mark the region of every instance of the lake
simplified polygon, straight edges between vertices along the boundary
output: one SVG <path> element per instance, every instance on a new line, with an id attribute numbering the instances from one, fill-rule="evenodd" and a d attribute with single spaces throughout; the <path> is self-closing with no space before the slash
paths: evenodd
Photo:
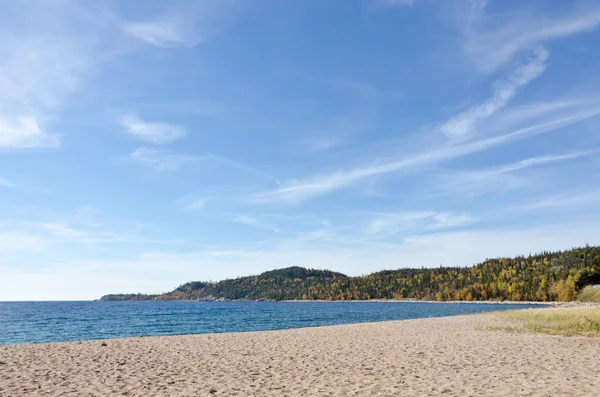
<path id="1" fill-rule="evenodd" d="M 0 345 L 32 343 L 57 342 L 130 337 L 275 330 L 329 325 L 450 316 L 494 311 L 542 307 L 538 305 L 429 303 L 409 302 L 207 302 L 186 301 L 103 302 L 0 302 Z"/>

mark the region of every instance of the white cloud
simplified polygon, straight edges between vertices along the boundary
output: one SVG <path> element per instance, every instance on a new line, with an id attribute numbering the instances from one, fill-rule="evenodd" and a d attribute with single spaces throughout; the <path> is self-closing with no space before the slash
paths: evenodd
<path id="1" fill-rule="evenodd" d="M 476 218 L 467 214 L 457 214 L 449 212 L 444 212 L 442 213 L 436 213 L 432 218 L 434 222 L 426 226 L 426 229 L 435 230 L 450 229 L 455 228 L 476 222 L 477 220 Z"/>
<path id="2" fill-rule="evenodd" d="M 153 168 L 159 171 L 168 171 L 175 170 L 187 164 L 193 163 L 200 160 L 200 158 L 183 154 L 148 148 L 138 148 L 129 156 L 129 160 L 135 163 Z"/>
<path id="3" fill-rule="evenodd" d="M 283 232 L 283 230 L 278 227 L 273 223 L 267 222 L 254 215 L 241 214 L 231 217 L 231 221 L 245 225 L 252 226 L 260 229 L 267 230 L 277 233 Z"/>
<path id="4" fill-rule="evenodd" d="M 128 114 L 123 116 L 120 121 L 125 130 L 124 132 L 146 142 L 158 145 L 167 144 L 184 137 L 187 133 L 186 129 L 181 126 L 159 122 L 148 122 L 144 121 L 134 114 Z"/>
<path id="5" fill-rule="evenodd" d="M 418 0 L 379 0 L 379 4 L 384 5 L 389 5 L 396 6 L 396 5 L 412 7 L 417 1 Z"/>
<path id="6" fill-rule="evenodd" d="M 516 94 L 518 89 L 541 76 L 546 68 L 546 63 L 548 56 L 548 52 L 542 48 L 538 48 L 534 52 L 529 60 L 515 69 L 506 79 L 496 82 L 493 89 L 494 93 L 492 97 L 487 100 L 483 103 L 471 108 L 466 111 L 454 116 L 440 126 L 440 130 L 450 138 L 463 138 L 472 133 L 476 126 L 477 122 L 487 118 L 499 110 L 505 107 Z"/>
<path id="7" fill-rule="evenodd" d="M 122 23 L 122 28 L 126 33 L 139 40 L 152 45 L 165 48 L 191 48 L 219 34 L 229 26 L 243 7 L 244 4 L 234 0 L 206 0 L 195 2 L 172 0 L 156 14 L 161 16 L 141 21 L 129 21 Z"/>
<path id="8" fill-rule="evenodd" d="M 485 2 L 474 2 L 478 6 L 468 8 L 459 21 L 465 33 L 465 49 L 467 53 L 483 72 L 493 72 L 522 54 L 550 41 L 593 30 L 600 26 L 600 7 L 595 6 L 580 8 L 570 13 L 563 13 L 560 17 L 544 15 L 540 13 L 522 12 L 518 14 L 514 12 L 496 15 L 485 12 Z"/>
<path id="9" fill-rule="evenodd" d="M 60 142 L 58 135 L 45 132 L 41 128 L 36 117 L 32 115 L 15 115 L 13 120 L 9 120 L 0 114 L 0 148 L 20 148 L 43 147 L 51 147 L 58 146 Z"/>
<path id="10" fill-rule="evenodd" d="M 202 197 L 190 196 L 186 196 L 177 200 L 176 204 L 184 210 L 194 212 L 200 211 L 204 209 L 208 201 L 212 200 L 212 197 Z"/>
<path id="11" fill-rule="evenodd" d="M 185 21 L 174 18 L 160 20 L 144 22 L 133 22 L 124 24 L 123 29 L 129 34 L 140 40 L 156 46 L 172 48 L 185 47 L 195 47 L 201 40 L 191 26 L 186 26 Z"/>

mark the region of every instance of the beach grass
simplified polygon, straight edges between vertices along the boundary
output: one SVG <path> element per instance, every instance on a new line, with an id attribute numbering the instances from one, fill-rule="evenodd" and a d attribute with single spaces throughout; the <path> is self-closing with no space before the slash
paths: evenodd
<path id="1" fill-rule="evenodd" d="M 577 297 L 577 300 L 581 302 L 600 302 L 600 289 L 595 288 L 591 286 L 588 286 L 581 290 Z"/>
<path id="2" fill-rule="evenodd" d="M 552 335 L 577 336 L 600 337 L 600 306 L 584 307 L 556 308 L 523 310 L 509 311 L 501 313 L 500 316 L 511 321 L 518 322 L 518 325 L 510 326 L 491 327 L 490 329 L 517 332 L 531 332 L 542 333 Z"/>

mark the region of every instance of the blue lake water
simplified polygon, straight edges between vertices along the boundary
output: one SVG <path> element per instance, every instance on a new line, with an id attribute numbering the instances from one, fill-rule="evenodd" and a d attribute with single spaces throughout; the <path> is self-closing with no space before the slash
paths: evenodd
<path id="1" fill-rule="evenodd" d="M 272 330 L 341 324 L 449 316 L 494 311 L 541 307 L 534 305 L 466 304 L 374 302 L 206 302 L 184 301 L 158 302 L 0 302 L 0 345 L 85 340 L 130 337 Z"/>

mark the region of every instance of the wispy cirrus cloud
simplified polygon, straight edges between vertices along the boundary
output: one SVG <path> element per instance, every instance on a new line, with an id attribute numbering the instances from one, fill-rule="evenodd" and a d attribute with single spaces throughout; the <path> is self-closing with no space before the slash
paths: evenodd
<path id="1" fill-rule="evenodd" d="M 193 156 L 150 148 L 138 148 L 129 155 L 129 160 L 135 163 L 152 168 L 159 171 L 170 171 L 178 169 L 185 165 L 199 161 L 201 158 Z"/>
<path id="2" fill-rule="evenodd" d="M 379 5 L 390 6 L 406 6 L 411 7 L 418 1 L 416 0 L 377 0 L 377 1 Z"/>
<path id="3" fill-rule="evenodd" d="M 331 222 L 321 217 L 309 214 L 295 214 L 295 215 L 276 213 L 259 213 L 252 212 L 248 213 L 224 214 L 223 219 L 232 222 L 253 227 L 259 229 L 267 230 L 276 233 L 291 236 L 293 235 L 307 237 L 319 235 L 324 231 L 329 231 L 332 227 Z"/>
<path id="4" fill-rule="evenodd" d="M 516 214 L 520 215 L 524 213 L 530 213 L 533 211 L 557 211 L 558 208 L 562 212 L 569 211 L 575 211 L 584 208 L 586 213 L 592 212 L 597 214 L 596 208 L 600 207 L 600 190 L 596 189 L 589 190 L 587 189 L 574 192 L 570 192 L 558 194 L 547 197 L 545 196 L 537 200 L 511 206 L 502 211 L 503 214 Z"/>
<path id="5" fill-rule="evenodd" d="M 125 159 L 128 161 L 151 168 L 157 171 L 173 171 L 187 165 L 196 164 L 210 165 L 222 169 L 227 169 L 234 170 L 238 173 L 240 172 L 256 174 L 256 170 L 241 163 L 227 158 L 212 154 L 198 155 L 192 155 L 166 150 L 154 148 L 143 147 L 135 150 Z"/>
<path id="6" fill-rule="evenodd" d="M 184 47 L 195 47 L 202 39 L 195 30 L 193 25 L 184 19 L 175 17 L 171 17 L 152 21 L 138 22 L 130 22 L 123 25 L 124 31 L 136 38 L 149 44 L 161 47 L 173 48 Z"/>
<path id="7" fill-rule="evenodd" d="M 491 14 L 486 12 L 487 1 L 472 1 L 468 7 L 464 7 L 458 21 L 464 34 L 464 48 L 467 54 L 483 73 L 492 72 L 523 54 L 545 43 L 577 34 L 594 30 L 600 25 L 600 6 L 594 3 L 588 3 L 588 7 L 580 7 L 571 12 L 560 15 L 547 15 L 525 11 L 500 14 Z"/>
<path id="8" fill-rule="evenodd" d="M 162 116 L 187 116 L 191 115 L 196 116 L 221 116 L 228 115 L 235 107 L 226 103 L 221 102 L 207 98 L 199 97 L 190 98 L 162 101 L 137 103 L 133 104 L 136 109 L 141 109 L 141 113 L 154 114 L 159 114 Z"/>
<path id="9" fill-rule="evenodd" d="M 450 138 L 464 138 L 471 134 L 475 128 L 478 121 L 489 117 L 499 110 L 505 107 L 516 94 L 518 89 L 541 76 L 546 68 L 546 62 L 548 58 L 548 51 L 543 48 L 538 48 L 533 53 L 529 60 L 528 60 L 511 72 L 504 80 L 497 81 L 494 85 L 493 90 L 493 96 L 484 102 L 454 116 L 440 126 L 440 130 Z"/>
<path id="10" fill-rule="evenodd" d="M 80 207 L 75 210 L 77 216 L 77 220 L 88 227 L 98 227 L 103 226 L 103 223 L 97 219 L 98 215 L 100 212 L 95 206 L 91 205 L 85 205 Z"/>
<path id="11" fill-rule="evenodd" d="M 586 151 L 588 152 L 576 152 L 560 155 L 552 155 L 540 156 L 526 159 L 510 164 L 492 168 L 482 171 L 477 171 L 473 173 L 478 179 L 482 179 L 496 175 L 499 175 L 512 172 L 535 167 L 551 163 L 561 162 L 581 158 L 596 152 Z"/>
<path id="12" fill-rule="evenodd" d="M 108 222 L 98 223 L 99 222 L 90 223 L 76 211 L 75 216 L 71 214 L 45 219 L 17 220 L 7 219 L 0 219 L 0 251 L 25 251 L 30 250 L 41 251 L 47 248 L 55 248 L 59 246 L 94 245 L 114 244 L 144 242 L 159 242 L 159 239 L 150 239 L 140 233 L 139 226 L 135 223 L 112 220 Z M 167 243 L 172 243 L 173 241 L 161 241 Z"/>
<path id="13" fill-rule="evenodd" d="M 453 193 L 458 193 L 473 196 L 482 195 L 493 192 L 505 191 L 523 187 L 528 185 L 532 185 L 532 179 L 518 174 L 519 172 L 543 167 L 548 165 L 570 161 L 587 157 L 598 151 L 581 151 L 558 155 L 548 155 L 529 158 L 512 163 L 483 169 L 475 170 L 450 172 L 445 175 L 442 182 L 436 182 L 434 189 L 443 195 Z"/>
<path id="14" fill-rule="evenodd" d="M 125 128 L 124 133 L 133 136 L 142 141 L 157 145 L 161 145 L 171 143 L 186 136 L 187 132 L 185 128 L 181 126 L 162 122 L 148 122 L 143 120 L 135 114 L 126 114 L 120 118 L 121 125 Z"/>
<path id="15" fill-rule="evenodd" d="M 341 138 L 333 136 L 324 136 L 300 142 L 310 151 L 317 152 L 330 150 L 343 144 L 343 140 Z"/>
<path id="16" fill-rule="evenodd" d="M 548 116 L 553 117 L 562 114 L 569 114 L 573 109 L 589 107 L 591 108 L 600 105 L 600 98 L 590 97 L 580 97 L 578 98 L 565 98 L 541 102 L 524 104 L 507 109 L 496 117 L 492 116 L 492 120 L 489 124 L 494 125 L 496 120 L 500 122 L 498 124 L 504 127 L 517 125 L 537 119 L 541 119 Z"/>
<path id="17" fill-rule="evenodd" d="M 309 152 L 322 152 L 347 146 L 350 143 L 358 136 L 365 133 L 369 128 L 368 123 L 360 117 L 353 115 L 339 114 L 320 121 L 309 127 L 302 128 L 302 138 L 292 142 L 295 146 L 302 148 Z"/>
<path id="18" fill-rule="evenodd" d="M 121 28 L 129 35 L 148 44 L 165 48 L 192 48 L 220 33 L 230 25 L 244 4 L 234 0 L 206 0 L 199 2 L 194 2 L 175 0 L 164 6 L 162 10 L 157 10 L 157 16 L 143 20 L 122 22 Z"/>
<path id="19" fill-rule="evenodd" d="M 372 177 L 414 169 L 440 163 L 518 141 L 565 127 L 600 114 L 600 106 L 573 107 L 568 113 L 562 113 L 554 117 L 549 117 L 542 121 L 512 129 L 491 137 L 467 142 L 447 145 L 435 146 L 415 154 L 401 154 L 402 158 L 363 167 L 358 167 L 348 171 L 339 171 L 327 174 L 318 175 L 301 180 L 293 179 L 280 184 L 278 188 L 257 195 L 253 198 L 254 202 L 268 202 L 299 203 L 358 183 Z"/>
<path id="20" fill-rule="evenodd" d="M 1 177 L 0 178 L 0 186 L 5 187 L 13 187 L 14 185 L 13 183 Z"/>
<path id="21" fill-rule="evenodd" d="M 90 53 L 94 48 L 95 40 L 94 32 L 87 32 L 78 37 L 71 36 L 57 26 L 69 23 L 74 10 L 70 11 L 59 2 L 45 2 L 37 4 L 40 14 L 32 28 L 24 30 L 23 26 L 30 26 L 25 22 L 30 16 L 28 6 L 15 4 L 8 12 L 0 16 L 0 54 L 0 130 L 0 148 L 58 147 L 61 135 L 52 131 L 48 124 L 48 120 L 59 114 L 64 103 L 70 95 L 78 90 L 93 68 L 93 58 Z"/>
<path id="22" fill-rule="evenodd" d="M 185 211 L 196 212 L 201 211 L 205 208 L 207 203 L 213 198 L 209 196 L 201 196 L 201 197 L 193 195 L 187 195 L 177 200 L 175 204 Z"/>
<path id="23" fill-rule="evenodd" d="M 252 226 L 257 228 L 271 231 L 277 233 L 283 232 L 283 230 L 274 224 L 268 222 L 264 220 L 259 217 L 252 215 L 240 214 L 232 217 L 229 219 L 233 222 L 245 225 Z"/>
<path id="24" fill-rule="evenodd" d="M 420 232 L 455 228 L 476 222 L 476 218 L 468 214 L 448 212 L 426 211 L 418 211 L 414 212 L 382 213 L 371 214 L 372 218 L 369 222 L 365 230 L 366 234 L 371 238 L 379 238 L 392 236 L 400 232 L 413 232 L 417 230 Z"/>

